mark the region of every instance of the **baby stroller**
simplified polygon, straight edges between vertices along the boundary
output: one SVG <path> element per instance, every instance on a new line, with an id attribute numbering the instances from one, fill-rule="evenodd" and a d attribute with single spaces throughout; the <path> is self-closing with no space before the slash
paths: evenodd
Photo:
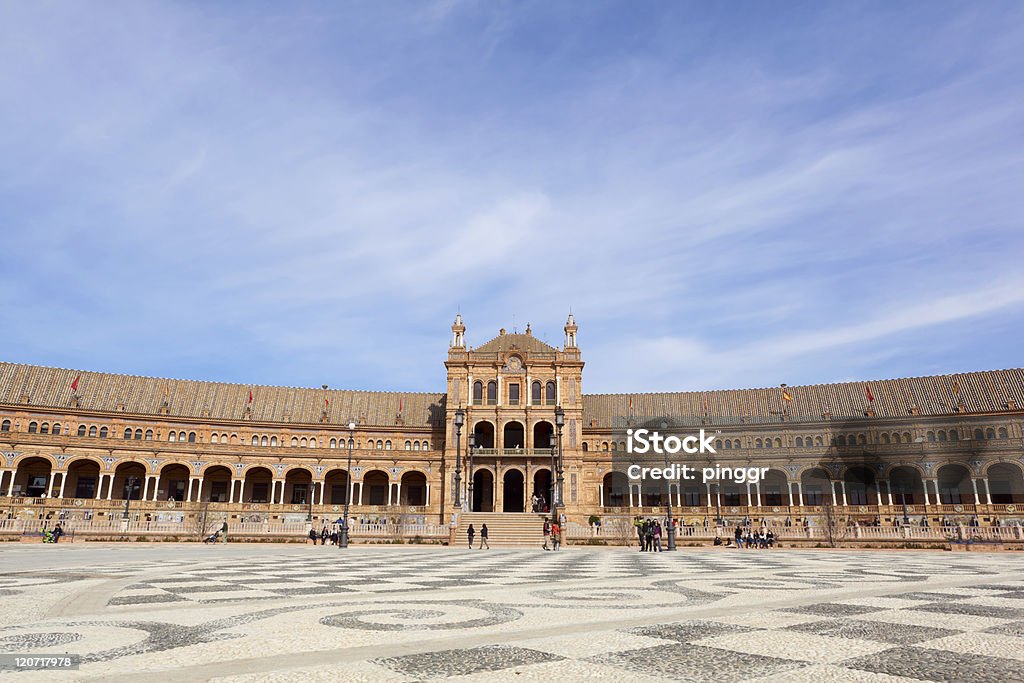
<path id="1" fill-rule="evenodd" d="M 205 538 L 203 542 L 206 543 L 216 543 L 219 538 L 220 532 L 219 528 Z"/>
<path id="2" fill-rule="evenodd" d="M 42 543 L 56 543 L 53 532 L 48 529 L 42 531 Z"/>

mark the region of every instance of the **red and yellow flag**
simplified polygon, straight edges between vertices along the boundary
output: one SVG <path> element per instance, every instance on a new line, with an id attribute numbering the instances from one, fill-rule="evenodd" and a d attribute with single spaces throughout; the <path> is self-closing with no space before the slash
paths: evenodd
<path id="1" fill-rule="evenodd" d="M 782 392 L 782 399 L 788 402 L 792 402 L 793 400 L 792 396 L 790 395 L 788 391 L 784 390 Z"/>

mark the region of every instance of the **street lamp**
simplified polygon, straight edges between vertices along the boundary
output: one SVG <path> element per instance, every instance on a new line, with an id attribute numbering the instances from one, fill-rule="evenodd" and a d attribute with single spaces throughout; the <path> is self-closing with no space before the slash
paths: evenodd
<path id="1" fill-rule="evenodd" d="M 352 452 L 354 445 L 354 433 L 355 425 L 353 421 L 348 424 L 349 432 L 349 437 L 346 444 L 347 448 L 346 490 L 345 495 L 344 516 L 340 532 L 339 543 L 338 545 L 339 549 L 348 547 L 348 533 L 350 500 L 353 489 L 352 476 Z"/>
<path id="2" fill-rule="evenodd" d="M 559 507 L 564 509 L 563 468 L 562 430 L 564 425 L 565 418 L 565 414 L 560 405 L 555 408 L 555 420 L 557 431 L 557 485 L 556 489 L 557 497 L 557 502 L 553 501 L 552 507 L 552 511 L 556 514 L 556 518 L 561 526 L 561 519 L 557 512 Z"/>
<path id="3" fill-rule="evenodd" d="M 467 468 L 468 488 L 468 501 L 469 511 L 472 511 L 472 507 L 474 503 L 474 488 L 473 465 L 473 450 L 475 447 L 475 432 L 471 430 L 468 434 L 468 464 Z"/>
<path id="4" fill-rule="evenodd" d="M 138 477 L 128 477 L 126 481 L 126 486 L 127 492 L 123 514 L 123 519 L 128 520 L 129 518 L 129 505 L 132 497 L 139 482 Z"/>
<path id="5" fill-rule="evenodd" d="M 455 412 L 454 419 L 454 424 L 456 432 L 456 455 L 455 486 L 453 507 L 457 508 L 461 508 L 461 432 L 465 419 L 465 412 L 461 407 Z"/>
<path id="6" fill-rule="evenodd" d="M 675 537 L 675 532 L 673 518 L 671 496 L 671 483 L 666 479 L 665 484 L 667 495 L 666 505 L 667 511 L 667 533 L 668 541 L 667 550 L 672 551 L 676 550 Z M 669 467 L 668 453 L 667 449 L 664 449 L 664 460 L 666 472 Z M 668 425 L 666 422 L 662 422 L 662 427 L 663 431 L 667 431 Z"/>

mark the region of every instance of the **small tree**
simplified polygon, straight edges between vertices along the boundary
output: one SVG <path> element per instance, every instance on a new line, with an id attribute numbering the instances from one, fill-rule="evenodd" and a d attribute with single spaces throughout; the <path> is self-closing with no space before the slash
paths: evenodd
<path id="1" fill-rule="evenodd" d="M 200 541 L 204 540 L 208 534 L 207 526 L 209 515 L 209 501 L 206 501 L 201 504 L 201 507 L 194 517 L 194 530 Z"/>
<path id="2" fill-rule="evenodd" d="M 841 513 L 837 507 L 830 501 L 824 501 L 822 505 L 822 523 L 829 547 L 836 547 L 837 543 L 845 539 L 849 533 L 849 516 Z"/>

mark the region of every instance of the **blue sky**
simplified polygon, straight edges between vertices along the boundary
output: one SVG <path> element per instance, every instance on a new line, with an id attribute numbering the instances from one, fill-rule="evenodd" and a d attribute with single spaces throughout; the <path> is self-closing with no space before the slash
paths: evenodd
<path id="1" fill-rule="evenodd" d="M 1019 3 L 514 3 L 449 1 L 429 3 L 5 3 L 0 6 L 0 226 L 5 255 L 0 294 L 6 322 L 0 348 L 3 360 L 137 374 L 283 385 L 441 391 L 450 322 L 459 308 L 477 346 L 515 322 L 558 345 L 570 306 L 579 324 L 587 392 L 706 389 L 828 382 L 1019 366 L 1024 313 L 1024 78 L 1024 6 Z"/>

